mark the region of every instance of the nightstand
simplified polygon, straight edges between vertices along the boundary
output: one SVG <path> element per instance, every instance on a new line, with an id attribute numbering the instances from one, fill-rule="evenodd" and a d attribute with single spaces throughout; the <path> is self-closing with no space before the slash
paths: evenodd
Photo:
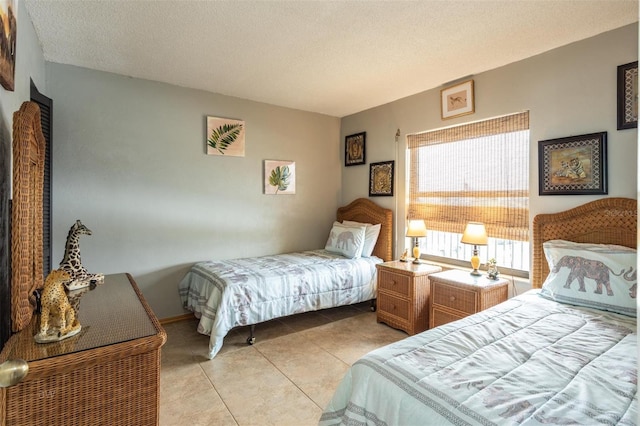
<path id="1" fill-rule="evenodd" d="M 392 261 L 376 265 L 378 270 L 377 293 L 377 322 L 383 322 L 392 327 L 403 330 L 410 335 L 418 333 L 427 329 L 429 312 L 428 306 L 429 292 L 429 275 L 441 271 L 440 267 L 424 263 L 416 264 L 410 262 Z"/>
<path id="2" fill-rule="evenodd" d="M 488 279 L 486 275 L 474 276 L 467 271 L 453 269 L 430 275 L 431 295 L 429 305 L 430 317 L 429 328 L 436 327 L 465 317 L 483 310 L 507 300 L 508 296 L 508 280 L 500 278 L 496 280 Z"/>

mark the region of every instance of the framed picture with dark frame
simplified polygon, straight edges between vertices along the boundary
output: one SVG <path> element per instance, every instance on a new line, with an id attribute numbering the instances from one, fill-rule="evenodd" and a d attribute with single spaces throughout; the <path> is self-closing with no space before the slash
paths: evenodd
<path id="1" fill-rule="evenodd" d="M 371 163 L 370 166 L 369 192 L 369 196 L 393 196 L 394 172 L 394 161 L 385 161 L 383 162 Z"/>
<path id="2" fill-rule="evenodd" d="M 539 178 L 539 195 L 578 195 L 607 194 L 607 132 L 595 133 L 541 141 L 538 142 Z"/>
<path id="3" fill-rule="evenodd" d="M 365 164 L 366 142 L 366 132 L 362 132 L 350 135 L 345 137 L 345 166 L 349 166 Z"/>
<path id="4" fill-rule="evenodd" d="M 617 73 L 617 130 L 633 128 L 637 128 L 638 120 L 638 61 L 618 66 Z"/>

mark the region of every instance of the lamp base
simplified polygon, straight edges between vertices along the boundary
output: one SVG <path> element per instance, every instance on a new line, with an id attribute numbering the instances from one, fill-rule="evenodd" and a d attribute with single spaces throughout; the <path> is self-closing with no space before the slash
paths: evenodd
<path id="1" fill-rule="evenodd" d="M 416 264 L 420 264 L 421 262 L 420 258 L 421 252 L 418 242 L 418 238 L 414 236 L 414 244 L 413 251 L 412 249 L 414 259 L 412 263 Z"/>
<path id="2" fill-rule="evenodd" d="M 414 264 L 421 264 L 422 262 L 419 258 L 415 258 L 412 262 Z"/>
<path id="3" fill-rule="evenodd" d="M 472 270 L 470 274 L 470 275 L 475 276 L 480 276 L 481 274 L 478 269 L 480 266 L 480 259 L 478 255 L 477 245 L 474 245 L 473 255 L 471 259 L 471 264 Z"/>

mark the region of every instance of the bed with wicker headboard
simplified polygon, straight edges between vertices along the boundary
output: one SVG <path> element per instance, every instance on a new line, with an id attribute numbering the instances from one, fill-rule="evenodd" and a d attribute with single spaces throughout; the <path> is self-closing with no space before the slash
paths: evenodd
<path id="1" fill-rule="evenodd" d="M 358 199 L 337 210 L 336 221 L 328 231 L 329 238 L 324 249 L 249 258 L 199 262 L 192 266 L 179 285 L 179 292 L 184 307 L 199 318 L 198 331 L 210 336 L 208 357 L 213 358 L 221 348 L 225 336 L 233 327 L 251 325 L 248 343 L 253 344 L 254 324 L 293 314 L 352 304 L 375 299 L 377 278 L 375 264 L 392 259 L 392 212 L 367 199 Z"/>
<path id="2" fill-rule="evenodd" d="M 549 268 L 543 250 L 543 243 L 552 240 L 564 240 L 576 242 L 588 243 L 614 244 L 633 248 L 637 248 L 637 201 L 629 198 L 603 198 L 562 212 L 546 214 L 540 214 L 534 217 L 533 226 L 533 264 L 531 282 L 533 288 L 540 288 L 549 273 Z"/>
<path id="3" fill-rule="evenodd" d="M 636 280 L 637 201 L 632 199 L 608 198 L 599 200 L 562 212 L 535 216 L 533 223 L 533 255 L 532 290 L 477 314 L 440 326 L 369 353 L 351 366 L 321 417 L 320 425 L 355 424 L 513 424 L 608 424 L 635 425 L 637 421 L 637 361 Z M 610 266 L 614 260 L 622 263 L 605 276 L 588 274 L 588 268 Z M 591 297 L 598 303 L 581 303 Z M 581 265 L 582 269 L 571 269 L 567 266 Z M 563 291 L 571 296 L 562 300 Z"/>

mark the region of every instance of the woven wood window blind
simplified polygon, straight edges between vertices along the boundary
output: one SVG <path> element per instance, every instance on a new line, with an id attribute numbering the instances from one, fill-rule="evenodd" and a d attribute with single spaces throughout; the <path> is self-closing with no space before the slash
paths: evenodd
<path id="1" fill-rule="evenodd" d="M 407 210 L 408 219 L 424 219 L 428 229 L 461 234 L 468 221 L 479 221 L 485 223 L 489 237 L 528 242 L 529 154 L 529 111 L 482 121 L 407 136 L 409 153 L 409 202 Z"/>

